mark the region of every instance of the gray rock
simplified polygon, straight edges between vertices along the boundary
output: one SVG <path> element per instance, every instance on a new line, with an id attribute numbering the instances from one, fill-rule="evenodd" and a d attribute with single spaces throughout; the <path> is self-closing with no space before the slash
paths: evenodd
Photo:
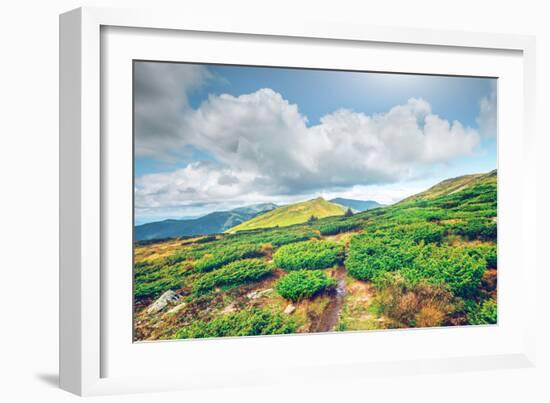
<path id="1" fill-rule="evenodd" d="M 250 299 L 256 299 L 268 294 L 272 292 L 273 290 L 274 289 L 270 288 L 268 289 L 267 289 L 259 291 L 254 291 L 246 295 Z"/>
<path id="2" fill-rule="evenodd" d="M 179 298 L 179 297 L 173 290 L 169 290 L 164 293 L 153 303 L 147 308 L 147 313 L 151 314 L 155 314 L 159 312 L 165 308 L 170 303 L 176 302 Z"/>
<path id="3" fill-rule="evenodd" d="M 285 308 L 284 313 L 288 315 L 292 314 L 296 309 L 296 307 L 292 304 L 290 304 Z"/>
<path id="4" fill-rule="evenodd" d="M 184 309 L 187 305 L 187 303 L 183 302 L 175 306 L 169 310 L 168 309 L 167 314 L 175 314 L 179 312 Z"/>

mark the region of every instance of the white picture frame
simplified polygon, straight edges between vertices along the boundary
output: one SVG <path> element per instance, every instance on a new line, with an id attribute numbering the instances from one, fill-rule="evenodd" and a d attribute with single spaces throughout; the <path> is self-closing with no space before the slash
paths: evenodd
<path id="1" fill-rule="evenodd" d="M 60 16 L 60 384 L 62 388 L 80 395 L 123 393 L 223 386 L 243 386 L 262 383 L 299 381 L 338 379 L 384 373 L 391 375 L 427 372 L 523 367 L 535 365 L 535 326 L 528 312 L 535 312 L 535 285 L 526 279 L 536 277 L 535 244 L 523 235 L 536 230 L 536 213 L 528 190 L 534 188 L 534 137 L 535 39 L 528 36 L 374 27 L 306 21 L 299 25 L 283 21 L 234 20 L 218 21 L 159 12 L 94 8 L 80 8 Z M 106 79 L 107 74 L 124 74 L 127 61 L 138 56 L 173 58 L 166 50 L 186 33 L 192 33 L 195 39 L 214 34 L 218 42 L 235 38 L 251 38 L 256 42 L 268 41 L 278 47 L 280 58 L 289 41 L 307 47 L 316 41 L 335 50 L 348 46 L 361 53 L 361 46 L 370 44 L 379 48 L 394 46 L 396 55 L 409 49 L 427 54 L 425 62 L 436 66 L 431 68 L 394 66 L 397 71 L 421 70 L 430 73 L 459 74 L 467 68 L 458 64 L 453 71 L 445 67 L 444 58 L 463 59 L 463 52 L 472 54 L 472 61 L 487 54 L 511 54 L 509 63 L 503 59 L 500 71 L 507 77 L 511 94 L 517 95 L 514 104 L 499 106 L 505 112 L 522 107 L 515 117 L 502 114 L 507 124 L 503 132 L 506 140 L 499 145 L 499 245 L 500 249 L 501 208 L 507 208 L 502 219 L 510 236 L 508 244 L 517 244 L 513 251 L 499 251 L 499 257 L 514 263 L 522 269 L 503 279 L 510 291 L 498 309 L 510 310 L 506 298 L 521 299 L 522 322 L 512 318 L 495 327 L 413 330 L 403 331 L 229 339 L 178 343 L 132 343 L 132 339 L 115 337 L 125 331 L 124 313 L 131 314 L 125 305 L 113 305 L 112 290 L 126 277 L 112 277 L 109 268 L 114 248 L 105 239 L 114 239 L 107 211 L 113 211 L 112 199 L 127 200 L 127 189 L 115 186 L 119 177 L 125 178 L 123 169 L 109 163 L 110 153 L 127 148 L 123 140 L 113 143 L 111 106 L 129 112 L 131 105 L 124 106 L 125 89 Z M 478 348 L 467 342 L 462 348 L 425 351 L 412 355 L 396 347 L 393 355 L 364 357 L 359 354 L 351 360 L 315 362 L 315 348 L 327 348 L 339 337 L 345 337 L 350 346 L 369 340 L 384 344 L 384 339 L 405 340 L 403 346 L 425 346 L 440 340 L 447 344 L 470 338 L 480 340 Z M 165 364 L 163 373 L 131 373 L 133 355 L 156 365 Z M 247 357 L 268 350 L 273 352 L 269 365 L 251 366 Z M 470 71 L 491 73 L 491 57 L 484 61 L 471 64 Z M 140 55 L 132 53 L 131 37 L 143 33 Z M 222 62 L 231 56 L 210 56 L 196 53 L 194 60 Z M 168 357 L 185 353 L 187 364 L 169 365 Z M 224 358 L 243 361 L 230 367 L 222 365 Z M 257 52 L 245 59 L 241 49 L 241 60 L 257 60 L 263 56 Z M 112 369 L 111 364 L 118 361 L 130 364 Z M 111 66 L 104 58 L 117 58 L 122 59 Z M 344 67 L 351 63 L 350 57 L 341 59 Z M 184 367 L 195 364 L 195 370 L 187 373 Z M 110 32 L 116 33 L 109 39 L 104 34 Z M 157 44 L 157 51 L 146 53 Z M 439 67 L 437 54 L 443 55 Z M 197 49 L 190 41 L 188 49 Z M 198 367 L 199 358 L 206 364 Z"/>

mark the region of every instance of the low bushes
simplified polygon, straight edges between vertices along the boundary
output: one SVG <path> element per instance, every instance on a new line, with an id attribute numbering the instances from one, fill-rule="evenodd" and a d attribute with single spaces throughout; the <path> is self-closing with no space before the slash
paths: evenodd
<path id="1" fill-rule="evenodd" d="M 279 313 L 273 313 L 264 309 L 254 308 L 244 310 L 220 316 L 208 322 L 204 321 L 196 321 L 176 332 L 176 338 L 182 339 L 189 338 L 204 338 L 215 337 L 238 336 L 273 335 L 274 334 L 287 334 L 295 332 L 296 326 L 293 320 Z"/>
<path id="2" fill-rule="evenodd" d="M 331 267 L 341 262 L 343 255 L 343 247 L 335 242 L 311 240 L 283 246 L 275 252 L 273 256 L 274 262 L 278 267 L 288 270 L 313 269 L 319 269 Z"/>
<path id="3" fill-rule="evenodd" d="M 360 223 L 356 222 L 351 222 L 343 221 L 341 222 L 332 222 L 324 223 L 318 226 L 321 235 L 333 235 L 354 230 L 360 227 Z"/>
<path id="4" fill-rule="evenodd" d="M 201 259 L 197 260 L 195 264 L 195 269 L 200 272 L 208 272 L 223 266 L 227 264 L 241 259 L 258 257 L 262 255 L 261 248 L 259 245 L 242 244 L 238 244 L 229 246 L 221 246 L 216 249 L 214 249 L 212 253 L 204 255 Z"/>
<path id="5" fill-rule="evenodd" d="M 175 290 L 181 288 L 184 284 L 186 280 L 186 275 L 188 274 L 187 267 L 180 265 L 167 265 L 162 263 L 158 264 L 150 264 L 142 262 L 135 265 L 134 272 L 134 296 L 136 299 L 151 298 L 156 298 L 169 289 Z"/>
<path id="6" fill-rule="evenodd" d="M 318 238 L 319 236 L 315 231 L 310 228 L 305 228 L 301 227 L 295 228 L 287 228 L 281 229 L 272 228 L 268 229 L 258 229 L 239 232 L 235 234 L 228 235 L 228 239 L 233 239 L 240 242 L 245 242 L 253 244 L 260 244 L 270 243 L 272 246 L 277 247 L 296 242 L 305 241 L 314 238 Z"/>
<path id="7" fill-rule="evenodd" d="M 470 254 L 474 256 L 478 256 L 484 259 L 487 263 L 487 268 L 493 269 L 497 267 L 497 248 L 496 244 L 481 244 L 483 245 L 469 246 L 465 248 Z"/>
<path id="8" fill-rule="evenodd" d="M 458 224 L 453 227 L 453 232 L 458 235 L 462 236 L 469 240 L 473 240 L 477 239 L 491 241 L 496 241 L 497 237 L 497 225 L 492 219 L 488 220 L 472 219 L 462 223 Z"/>
<path id="9" fill-rule="evenodd" d="M 361 280 L 373 280 L 381 273 L 398 270 L 411 264 L 417 253 L 418 246 L 411 242 L 401 241 L 397 239 L 391 239 L 387 237 L 381 237 L 365 235 L 360 235 L 352 237 L 350 244 L 349 254 L 346 260 L 346 266 L 351 276 Z"/>
<path id="10" fill-rule="evenodd" d="M 496 265 L 496 248 L 489 246 L 480 246 L 476 248 L 466 247 L 439 246 L 432 243 L 428 244 L 402 241 L 387 237 L 361 236 L 352 237 L 349 254 L 346 260 L 346 266 L 351 276 L 361 280 L 373 281 L 379 276 L 387 272 L 400 271 L 408 282 L 415 284 L 421 281 L 426 281 L 432 284 L 447 284 L 452 292 L 456 295 L 464 297 L 471 296 L 479 286 L 484 272 L 487 266 Z"/>
<path id="11" fill-rule="evenodd" d="M 468 323 L 472 325 L 493 324 L 497 324 L 497 303 L 493 300 L 489 299 L 479 304 L 472 304 L 467 308 L 467 312 Z"/>
<path id="12" fill-rule="evenodd" d="M 214 235 L 206 235 L 208 236 L 204 236 L 196 240 L 195 243 L 199 244 L 208 243 L 216 240 L 218 238 Z"/>
<path id="13" fill-rule="evenodd" d="M 470 297 L 480 285 L 487 263 L 483 258 L 477 255 L 468 254 L 465 248 L 446 246 L 438 247 L 434 245 L 427 245 L 420 249 L 419 253 L 410 266 L 401 270 L 401 272 L 406 279 L 413 284 L 423 280 L 433 284 L 446 284 L 454 294 L 463 297 Z"/>
<path id="14" fill-rule="evenodd" d="M 439 243 L 441 242 L 446 231 L 445 227 L 437 224 L 426 222 L 421 222 L 398 227 L 397 231 L 402 234 L 402 236 L 411 240 L 415 242 L 434 243 Z"/>
<path id="15" fill-rule="evenodd" d="M 134 296 L 136 299 L 151 298 L 156 298 L 166 291 L 170 289 L 175 290 L 182 287 L 184 284 L 182 278 L 172 277 L 166 277 L 151 282 L 135 281 L 134 286 Z"/>
<path id="16" fill-rule="evenodd" d="M 423 242 L 426 244 L 431 243 L 441 243 L 448 229 L 444 226 L 433 222 L 424 221 L 416 222 L 412 222 L 400 223 L 388 222 L 385 227 L 378 226 L 377 231 L 387 238 L 411 241 L 418 243 Z M 398 218 L 402 221 L 406 221 L 412 218 L 408 216 Z"/>
<path id="17" fill-rule="evenodd" d="M 276 288 L 277 292 L 283 297 L 294 302 L 304 299 L 310 298 L 316 294 L 328 288 L 336 285 L 336 280 L 327 276 L 325 273 L 319 270 L 297 270 L 286 275 L 278 281 Z"/>
<path id="18" fill-rule="evenodd" d="M 257 281 L 271 272 L 272 267 L 264 261 L 260 259 L 247 259 L 233 262 L 228 264 L 217 270 L 207 273 L 201 277 L 193 284 L 192 288 L 195 293 L 205 292 L 218 286 L 234 286 L 249 282 Z"/>

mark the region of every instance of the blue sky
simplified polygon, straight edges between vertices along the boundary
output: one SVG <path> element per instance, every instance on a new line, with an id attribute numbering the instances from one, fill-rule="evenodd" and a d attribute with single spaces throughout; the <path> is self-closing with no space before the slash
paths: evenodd
<path id="1" fill-rule="evenodd" d="M 195 65 L 166 63 L 143 63 L 136 67 L 135 124 L 136 224 L 159 219 L 202 215 L 212 211 L 267 200 L 282 203 L 310 197 L 338 195 L 377 199 L 382 202 L 393 202 L 448 177 L 477 172 L 484 172 L 496 168 L 496 79 L 435 76 L 232 66 Z"/>

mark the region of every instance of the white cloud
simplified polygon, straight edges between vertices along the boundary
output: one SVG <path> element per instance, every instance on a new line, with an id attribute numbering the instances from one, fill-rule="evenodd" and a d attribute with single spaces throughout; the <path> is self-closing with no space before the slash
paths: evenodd
<path id="1" fill-rule="evenodd" d="M 413 177 L 420 170 L 437 163 L 446 163 L 454 158 L 471 154 L 480 142 L 480 134 L 458 122 L 450 122 L 432 113 L 430 105 L 422 99 L 410 99 L 406 104 L 396 106 L 385 113 L 370 115 L 342 109 L 323 117 L 318 125 L 307 126 L 307 118 L 300 113 L 297 106 L 291 104 L 279 94 L 270 89 L 263 89 L 256 92 L 235 97 L 230 95 L 211 96 L 197 110 L 187 109 L 181 113 L 180 130 L 177 139 L 167 138 L 173 147 L 185 143 L 207 151 L 217 159 L 217 163 L 194 163 L 174 172 L 142 176 L 136 183 L 136 205 L 138 209 L 171 207 L 194 203 L 226 202 L 232 200 L 272 201 L 297 194 L 312 194 L 324 190 L 390 183 Z"/>
<path id="2" fill-rule="evenodd" d="M 165 155 L 173 151 L 175 146 L 180 146 L 185 143 L 185 133 L 183 129 L 184 112 L 189 108 L 188 101 L 188 94 L 199 87 L 211 77 L 207 69 L 200 65 L 150 62 L 136 62 L 134 69 L 134 119 L 136 142 L 136 155 L 141 156 L 152 156 Z"/>
<path id="3" fill-rule="evenodd" d="M 491 137 L 495 137 L 497 134 L 497 100 L 496 87 L 494 87 L 490 95 L 482 98 L 480 102 L 480 111 L 478 116 L 476 120 L 478 124 L 480 133 L 484 136 Z"/>
<path id="4" fill-rule="evenodd" d="M 164 207 L 174 207 L 201 202 L 208 203 L 219 202 L 239 196 L 245 191 L 252 190 L 247 187 L 253 182 L 254 175 L 243 171 L 234 171 L 229 168 L 224 168 L 210 163 L 200 162 L 194 162 L 183 168 L 169 173 L 149 174 L 136 179 L 135 203 L 137 209 Z"/>

